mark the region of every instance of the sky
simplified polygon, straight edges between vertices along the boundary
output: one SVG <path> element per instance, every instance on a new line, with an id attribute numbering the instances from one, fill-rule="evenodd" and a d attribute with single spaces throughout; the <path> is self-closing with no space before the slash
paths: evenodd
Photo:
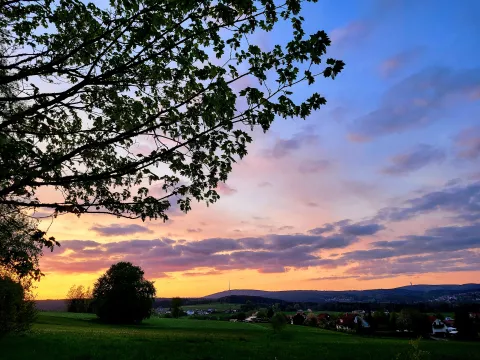
<path id="1" fill-rule="evenodd" d="M 63 298 L 72 284 L 90 286 L 114 262 L 126 260 L 142 267 L 147 278 L 155 281 L 158 297 L 201 296 L 228 289 L 229 281 L 233 289 L 289 290 L 294 289 L 332 290 L 386 288 L 415 284 L 470 283 L 480 280 L 480 27 L 475 15 L 480 12 L 480 2 L 473 0 L 402 1 L 398 0 L 321 0 L 316 4 L 307 4 L 302 12 L 308 34 L 324 29 L 333 41 L 327 55 L 346 61 L 346 69 L 334 80 L 324 79 L 309 87 L 305 84 L 295 88 L 295 99 L 302 99 L 314 90 L 325 96 L 329 103 L 306 119 L 277 119 L 268 133 L 255 132 L 247 157 L 235 164 L 227 183 L 219 185 L 220 201 L 210 206 L 194 202 L 191 213 L 183 214 L 173 206 L 168 222 L 119 219 L 106 215 L 61 216 L 41 223 L 63 245 L 52 253 L 46 253 L 40 263 L 45 276 L 37 286 L 38 299 Z M 281 26 L 273 32 L 258 39 L 266 47 L 283 42 Z"/>

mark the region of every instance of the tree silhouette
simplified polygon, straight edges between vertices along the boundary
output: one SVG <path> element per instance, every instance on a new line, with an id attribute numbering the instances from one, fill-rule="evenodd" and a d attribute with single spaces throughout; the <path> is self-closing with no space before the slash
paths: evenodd
<path id="1" fill-rule="evenodd" d="M 92 295 L 89 287 L 85 289 L 83 285 L 75 286 L 77 285 L 72 285 L 72 286 L 67 293 L 65 303 L 66 301 L 67 311 L 70 312 L 81 313 L 86 312 L 90 312 L 90 306 Z"/>
<path id="2" fill-rule="evenodd" d="M 173 297 L 175 298 L 172 298 L 171 307 L 171 311 L 172 315 L 174 318 L 178 318 L 180 315 L 182 310 L 181 309 L 182 302 L 181 298 L 177 297 Z"/>
<path id="3" fill-rule="evenodd" d="M 93 290 L 93 305 L 97 315 L 101 320 L 113 323 L 138 323 L 151 316 L 154 299 L 156 291 L 153 282 L 143 279 L 144 272 L 140 267 L 132 265 L 130 262 L 120 262 L 111 266 L 109 270 L 96 281 Z"/>

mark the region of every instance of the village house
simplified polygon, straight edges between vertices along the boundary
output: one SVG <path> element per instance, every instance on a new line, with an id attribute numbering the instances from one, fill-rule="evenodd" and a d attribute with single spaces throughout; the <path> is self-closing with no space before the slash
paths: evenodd
<path id="1" fill-rule="evenodd" d="M 435 335 L 440 335 L 445 337 L 447 333 L 447 327 L 443 321 L 439 319 L 435 319 L 432 324 L 432 333 L 435 337 Z"/>
<path id="2" fill-rule="evenodd" d="M 362 328 L 369 328 L 370 326 L 371 325 L 360 316 L 355 313 L 346 313 L 346 314 L 339 318 L 336 326 L 337 330 L 349 331 L 354 330 L 358 323 Z"/>
<path id="3" fill-rule="evenodd" d="M 327 313 L 322 313 L 318 315 L 317 318 L 319 322 L 329 321 L 330 319 L 330 315 Z"/>

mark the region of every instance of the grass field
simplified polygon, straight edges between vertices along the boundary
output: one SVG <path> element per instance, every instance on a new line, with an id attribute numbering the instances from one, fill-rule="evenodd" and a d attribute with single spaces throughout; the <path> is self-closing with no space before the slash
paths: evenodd
<path id="1" fill-rule="evenodd" d="M 127 359 L 204 360 L 223 359 L 227 360 L 246 359 L 256 360 L 351 359 L 396 359 L 397 354 L 402 354 L 398 359 L 407 359 L 407 353 L 410 347 L 408 340 L 372 338 L 363 337 L 298 326 L 289 326 L 280 334 L 273 333 L 268 325 L 223 322 L 219 321 L 197 321 L 185 319 L 163 319 L 153 318 L 138 326 L 111 326 L 98 323 L 92 315 L 57 313 L 40 313 L 31 332 L 25 335 L 10 335 L 0 340 L 0 358 L 9 360 L 30 359 L 40 360 L 47 359 L 63 359 L 80 360 L 109 359 L 122 360 Z M 459 359 L 480 360 L 480 343 L 468 343 L 425 340 L 420 343 L 420 349 L 430 352 L 430 359 L 441 360 Z"/>

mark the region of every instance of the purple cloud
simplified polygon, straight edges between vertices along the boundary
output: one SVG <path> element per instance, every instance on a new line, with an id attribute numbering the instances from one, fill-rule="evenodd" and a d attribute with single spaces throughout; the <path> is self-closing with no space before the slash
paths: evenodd
<path id="1" fill-rule="evenodd" d="M 153 233 L 153 231 L 144 226 L 136 224 L 112 224 L 103 226 L 103 225 L 96 224 L 89 229 L 99 234 L 107 237 L 112 236 L 117 236 L 134 234 L 139 233 Z"/>
<path id="2" fill-rule="evenodd" d="M 455 138 L 455 144 L 457 151 L 459 157 L 472 160 L 476 159 L 480 157 L 480 127 L 477 126 L 463 130 Z"/>
<path id="3" fill-rule="evenodd" d="M 148 274 L 159 274 L 178 271 L 193 271 L 198 268 L 206 268 L 218 271 L 241 269 L 254 269 L 265 272 L 285 271 L 285 268 L 305 268 L 310 266 L 331 265 L 320 259 L 316 253 L 322 249 L 343 248 L 359 240 L 354 236 L 339 234 L 335 234 L 328 236 L 297 234 L 286 235 L 273 234 L 262 237 L 234 239 L 228 238 L 211 238 L 188 242 L 180 240 L 176 241 L 168 238 L 152 240 L 135 240 L 121 241 L 103 244 L 92 241 L 85 241 L 75 240 L 62 242 L 63 251 L 72 250 L 67 257 L 57 258 L 55 253 L 47 256 L 44 263 L 47 269 L 55 269 L 56 263 L 60 262 L 60 271 L 67 269 L 67 260 L 73 263 L 70 271 L 74 272 L 79 270 L 95 272 L 106 268 L 108 264 L 123 260 L 136 262 L 145 269 Z"/>
<path id="4" fill-rule="evenodd" d="M 345 219 L 331 224 L 326 224 L 322 227 L 317 228 L 309 230 L 308 233 L 316 235 L 320 235 L 324 233 L 331 232 L 335 230 L 344 235 L 356 236 L 360 236 L 373 235 L 379 231 L 385 228 L 383 225 L 371 222 L 367 222 L 353 223 L 349 219 Z"/>
<path id="5" fill-rule="evenodd" d="M 272 183 L 265 181 L 266 182 L 262 182 L 257 185 L 262 188 L 269 187 L 273 186 Z"/>
<path id="6" fill-rule="evenodd" d="M 331 167 L 331 163 L 327 160 L 316 160 L 312 161 L 309 161 L 302 164 L 298 168 L 301 173 L 317 173 L 325 170 Z"/>
<path id="7" fill-rule="evenodd" d="M 379 221 L 403 221 L 422 214 L 426 214 L 435 211 L 441 211 L 453 213 L 456 219 L 464 221 L 475 221 L 480 220 L 480 182 L 475 182 L 464 185 L 448 186 L 438 191 L 434 191 L 406 201 L 403 207 L 389 207 L 380 210 L 375 218 Z"/>
<path id="8" fill-rule="evenodd" d="M 342 227 L 341 228 L 341 232 L 344 234 L 359 236 L 373 235 L 382 230 L 385 229 L 385 226 L 378 224 L 372 223 L 368 224 L 364 224 L 356 223 L 358 224 L 346 225 Z"/>
<path id="9" fill-rule="evenodd" d="M 272 148 L 267 151 L 267 155 L 274 158 L 279 159 L 288 156 L 297 150 L 304 146 L 316 143 L 319 137 L 314 133 L 313 133 L 311 128 L 307 127 L 301 132 L 296 134 L 289 139 L 278 139 L 275 143 Z"/>
<path id="10" fill-rule="evenodd" d="M 457 71 L 441 68 L 424 70 L 401 81 L 388 90 L 383 97 L 379 108 L 355 120 L 350 130 L 350 139 L 354 141 L 369 141 L 373 138 L 393 133 L 398 133 L 413 128 L 421 127 L 429 124 L 436 119 L 441 117 L 446 107 L 452 101 L 446 101 L 454 96 L 461 95 L 480 84 L 480 69 L 476 69 Z M 466 101 L 465 97 L 461 96 L 458 101 Z"/>
<path id="11" fill-rule="evenodd" d="M 336 227 L 332 224 L 327 224 L 322 227 L 312 229 L 308 231 L 310 233 L 316 235 L 320 235 L 324 233 L 333 231 L 335 228 Z"/>
<path id="12" fill-rule="evenodd" d="M 422 235 L 407 235 L 397 240 L 389 241 L 380 241 L 370 244 L 374 249 L 366 250 L 358 250 L 346 253 L 340 258 L 343 260 L 354 261 L 373 260 L 390 258 L 411 255 L 445 253 L 449 253 L 447 258 L 454 258 L 454 252 L 462 250 L 480 249 L 480 225 L 470 225 L 466 226 L 459 226 L 441 227 L 429 229 Z"/>
<path id="13" fill-rule="evenodd" d="M 386 167 L 382 171 L 383 173 L 391 175 L 397 175 L 406 174 L 420 169 L 430 164 L 443 162 L 445 159 L 445 152 L 442 150 L 426 144 L 421 144 L 404 153 L 394 156 L 391 160 L 392 164 Z"/>

